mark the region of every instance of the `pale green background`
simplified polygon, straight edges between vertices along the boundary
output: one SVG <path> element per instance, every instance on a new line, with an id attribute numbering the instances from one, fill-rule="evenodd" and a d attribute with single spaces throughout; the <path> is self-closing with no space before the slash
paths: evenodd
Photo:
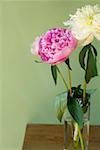
<path id="1" fill-rule="evenodd" d="M 30 51 L 31 44 L 34 38 L 49 29 L 49 28 L 63 26 L 62 22 L 68 18 L 68 13 L 74 13 L 77 7 L 83 6 L 85 4 L 100 4 L 99 0 L 94 2 L 90 1 L 82 0 L 78 1 L 66 0 L 38 1 L 5 1 L 0 2 L 0 150 L 21 150 L 22 145 L 25 131 L 26 123 L 48 123 L 50 124 L 59 123 L 56 117 L 54 107 L 54 102 L 53 100 L 56 94 L 65 90 L 62 81 L 58 80 L 58 85 L 55 87 L 53 80 L 50 73 L 50 65 L 37 64 L 33 63 L 33 57 Z M 100 124 L 100 86 L 100 76 L 92 80 L 88 87 L 96 87 L 97 89 L 96 93 L 92 96 L 91 101 L 91 124 Z M 80 49 L 71 55 L 71 63 L 73 70 L 72 79 L 73 77 L 73 85 L 83 83 L 83 73 L 78 63 L 78 54 Z M 98 71 L 100 75 L 100 43 L 95 41 L 95 45 L 98 50 Z M 66 65 L 59 65 L 64 74 L 66 79 L 67 79 Z"/>

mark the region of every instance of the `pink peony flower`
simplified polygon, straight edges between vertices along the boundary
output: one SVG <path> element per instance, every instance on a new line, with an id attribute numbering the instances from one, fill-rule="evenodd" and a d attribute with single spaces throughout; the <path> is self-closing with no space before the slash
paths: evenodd
<path id="1" fill-rule="evenodd" d="M 53 28 L 55 29 L 51 29 L 41 36 L 39 41 L 38 42 L 38 55 L 41 57 L 42 61 L 50 64 L 57 64 L 61 62 L 63 62 L 69 57 L 72 52 L 76 47 L 77 45 L 77 41 L 70 30 L 62 28 Z"/>

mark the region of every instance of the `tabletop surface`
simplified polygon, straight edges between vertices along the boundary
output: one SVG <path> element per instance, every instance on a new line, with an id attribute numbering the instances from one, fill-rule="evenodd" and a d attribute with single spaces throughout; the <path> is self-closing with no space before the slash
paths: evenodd
<path id="1" fill-rule="evenodd" d="M 52 125 L 36 124 L 28 124 L 26 128 L 25 137 L 24 139 L 23 146 L 22 150 L 63 150 L 64 140 L 63 136 L 64 130 L 63 125 Z M 89 150 L 100 150 L 100 126 L 90 126 L 90 131 L 89 146 Z"/>

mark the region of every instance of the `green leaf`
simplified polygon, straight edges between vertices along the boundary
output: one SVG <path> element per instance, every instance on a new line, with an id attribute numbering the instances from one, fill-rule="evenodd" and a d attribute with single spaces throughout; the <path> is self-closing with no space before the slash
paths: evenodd
<path id="1" fill-rule="evenodd" d="M 56 65 L 51 65 L 51 71 L 53 79 L 54 79 L 55 85 L 57 84 L 57 69 Z"/>
<path id="2" fill-rule="evenodd" d="M 96 59 L 97 55 L 97 51 L 95 47 L 91 44 L 88 45 L 85 46 L 85 48 L 84 46 L 79 55 L 79 62 L 81 66 L 85 71 L 85 77 L 86 83 L 90 83 L 89 82 L 91 79 L 92 78 L 98 75 L 97 70 Z M 88 56 L 87 57 L 86 56 L 86 54 L 86 52 Z M 85 63 L 85 56 L 86 58 L 86 61 Z M 87 52 L 88 50 L 88 54 Z"/>
<path id="3" fill-rule="evenodd" d="M 70 100 L 69 98 L 67 103 L 68 109 L 70 113 L 73 118 L 78 124 L 80 127 L 81 129 L 83 126 L 83 110 L 79 103 L 78 104 L 77 98 L 70 97 Z"/>
<path id="4" fill-rule="evenodd" d="M 70 70 L 72 70 L 70 66 L 70 62 L 69 58 L 65 61 L 65 65 L 66 63 L 67 65 Z"/>
<path id="5" fill-rule="evenodd" d="M 90 83 L 88 82 L 90 81 L 92 77 L 94 77 L 98 75 L 97 71 L 96 60 L 96 56 L 94 57 L 92 50 L 91 52 L 91 47 L 88 52 L 87 65 L 85 77 L 86 81 L 86 83 Z"/>
<path id="6" fill-rule="evenodd" d="M 56 96 L 55 103 L 55 108 L 57 117 L 60 122 L 61 122 L 67 106 L 67 93 L 65 92 L 62 93 Z"/>
<path id="7" fill-rule="evenodd" d="M 96 48 L 92 45 L 91 46 L 93 49 L 95 56 L 97 56 L 97 52 Z"/>
<path id="8" fill-rule="evenodd" d="M 83 47 L 79 54 L 79 62 L 82 68 L 85 70 L 85 60 L 86 52 L 88 51 L 89 47 L 89 45 L 87 45 Z"/>
<path id="9" fill-rule="evenodd" d="M 34 60 L 35 63 L 42 63 L 42 61 Z"/>

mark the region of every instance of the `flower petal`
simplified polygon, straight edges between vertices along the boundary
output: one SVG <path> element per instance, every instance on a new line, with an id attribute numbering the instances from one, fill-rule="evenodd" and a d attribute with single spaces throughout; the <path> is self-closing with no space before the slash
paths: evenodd
<path id="1" fill-rule="evenodd" d="M 38 55 L 39 47 L 39 43 L 40 37 L 36 37 L 32 44 L 31 51 L 32 54 L 37 55 Z"/>
<path id="2" fill-rule="evenodd" d="M 49 30 L 41 36 L 39 44 L 39 53 L 38 51 L 40 58 L 41 56 L 42 61 L 44 61 L 46 63 L 53 64 L 57 64 L 65 61 L 70 55 L 76 47 L 77 45 L 77 39 L 73 36 L 72 32 L 68 29 L 62 28 L 54 28 Z"/>
<path id="3" fill-rule="evenodd" d="M 100 41 L 100 33 L 94 33 L 95 38 Z"/>
<path id="4" fill-rule="evenodd" d="M 91 33 L 88 37 L 83 40 L 79 41 L 79 43 L 77 44 L 84 46 L 89 44 L 92 43 L 92 42 L 94 38 L 94 37 Z"/>
<path id="5" fill-rule="evenodd" d="M 69 20 L 65 21 L 64 24 L 65 26 L 69 26 L 76 39 L 82 43 L 83 41 L 83 45 L 89 44 L 93 39 L 93 36 L 95 36 L 97 40 L 100 40 L 100 7 L 97 5 L 92 6 L 90 5 L 86 5 L 85 7 L 79 8 L 77 10 L 75 14 L 74 15 L 70 15 L 70 16 Z"/>

